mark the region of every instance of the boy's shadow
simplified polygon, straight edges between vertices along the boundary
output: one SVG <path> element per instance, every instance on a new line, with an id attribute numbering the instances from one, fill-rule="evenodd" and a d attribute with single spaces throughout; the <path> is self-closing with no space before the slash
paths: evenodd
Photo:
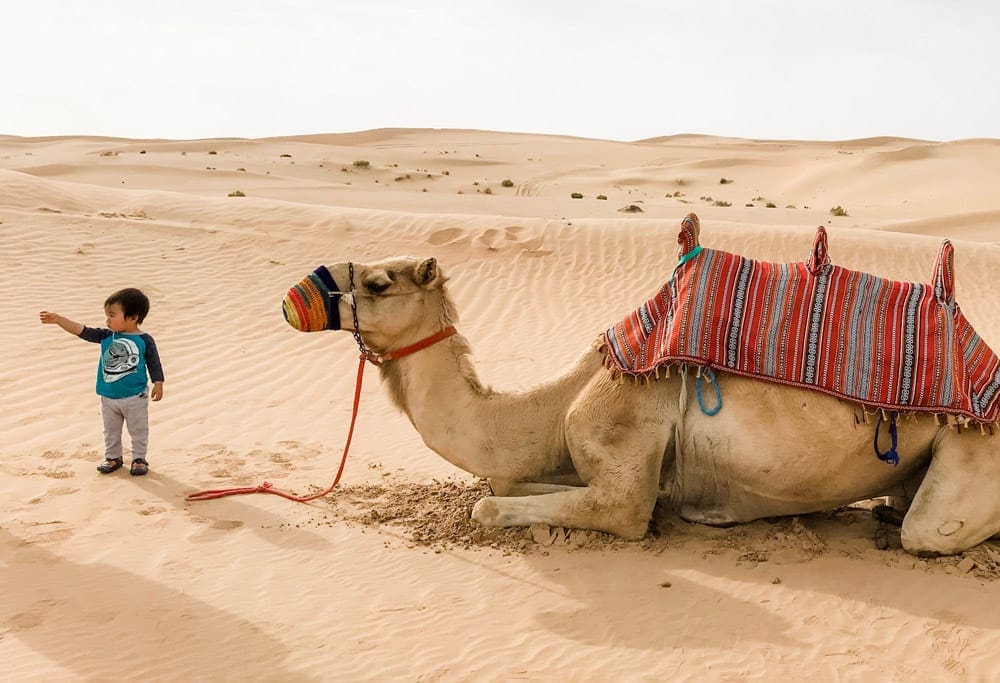
<path id="1" fill-rule="evenodd" d="M 322 550 L 330 547 L 329 541 L 322 536 L 301 527 L 310 519 L 329 515 L 329 509 L 321 504 L 304 504 L 291 501 L 269 494 L 253 494 L 232 496 L 204 501 L 186 501 L 185 496 L 199 490 L 188 483 L 182 482 L 161 471 L 151 471 L 147 476 L 134 478 L 140 489 L 156 496 L 180 510 L 187 513 L 193 522 L 203 524 L 206 530 L 224 531 L 247 528 L 267 542 L 278 547 Z M 261 503 L 269 497 L 287 503 L 287 516 L 273 514 L 261 506 L 251 505 L 251 501 Z M 190 538 L 193 542 L 209 542 L 213 535 L 207 533 L 201 537 L 197 535 Z"/>
<path id="2" fill-rule="evenodd" d="M 82 564 L 67 559 L 0 527 L 0 585 L 4 586 L 4 599 L 0 605 L 0 640 L 11 636 L 82 680 L 119 680 L 139 675 L 155 678 L 244 677 L 265 671 L 276 680 L 307 680 L 301 672 L 285 668 L 284 661 L 291 653 L 287 646 L 250 621 L 143 576 L 104 563 Z"/>

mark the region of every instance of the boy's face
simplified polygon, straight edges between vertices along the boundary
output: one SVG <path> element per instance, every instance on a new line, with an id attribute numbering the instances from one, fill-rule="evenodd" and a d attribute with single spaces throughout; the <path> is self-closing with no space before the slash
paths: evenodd
<path id="1" fill-rule="evenodd" d="M 123 312 L 120 304 L 112 304 L 104 308 L 107 318 L 107 327 L 114 332 L 123 332 L 136 325 L 136 316 L 126 318 Z"/>

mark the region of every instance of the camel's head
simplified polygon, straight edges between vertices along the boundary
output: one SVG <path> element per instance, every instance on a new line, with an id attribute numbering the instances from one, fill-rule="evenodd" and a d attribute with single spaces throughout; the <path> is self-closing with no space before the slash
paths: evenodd
<path id="1" fill-rule="evenodd" d="M 444 291 L 445 278 L 435 258 L 421 259 L 404 257 L 367 264 L 348 262 L 319 267 L 290 289 L 284 297 L 282 306 L 285 319 L 295 329 L 306 332 L 329 330 L 357 331 L 368 348 L 379 353 L 409 343 L 454 322 L 454 313 Z"/>

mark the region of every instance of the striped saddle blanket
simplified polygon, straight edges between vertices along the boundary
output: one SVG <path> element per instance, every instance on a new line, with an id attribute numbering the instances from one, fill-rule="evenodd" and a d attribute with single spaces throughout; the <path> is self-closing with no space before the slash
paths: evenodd
<path id="1" fill-rule="evenodd" d="M 701 247 L 698 242 L 700 223 L 693 213 L 683 219 L 678 239 L 683 255 L 672 276 L 652 298 L 605 332 L 606 365 L 623 374 L 642 377 L 657 375 L 668 366 L 687 364 L 817 390 L 866 406 L 905 413 L 951 414 L 958 423 L 992 424 L 1000 420 L 1000 360 L 966 320 L 954 298 L 953 246 L 945 239 L 937 255 L 931 284 L 892 281 L 832 265 L 828 255 L 826 230 L 819 226 L 808 262 L 778 264 L 755 261 L 735 254 Z"/>

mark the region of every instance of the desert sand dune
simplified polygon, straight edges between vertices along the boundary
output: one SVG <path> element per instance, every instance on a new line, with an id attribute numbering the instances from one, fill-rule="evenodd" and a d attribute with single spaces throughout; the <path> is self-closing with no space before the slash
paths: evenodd
<path id="1" fill-rule="evenodd" d="M 755 678 L 993 680 L 1000 676 L 1000 545 L 995 540 L 955 558 L 919 559 L 900 550 L 898 530 L 880 527 L 864 508 L 722 529 L 688 525 L 662 513 L 647 539 L 629 543 L 564 529 L 493 531 L 472 527 L 467 515 L 484 486 L 429 451 L 368 369 L 354 441 L 339 490 L 306 506 L 263 495 L 187 503 L 191 490 L 270 483 L 305 494 L 333 481 L 349 422 L 358 353 L 350 334 L 298 334 L 281 320 L 281 299 L 288 288 L 321 263 L 405 255 L 437 257 L 447 274 L 479 377 L 500 390 L 524 389 L 560 373 L 600 333 L 649 297 L 675 265 L 677 224 L 691 210 L 702 218 L 702 244 L 773 262 L 806 260 L 816 226 L 827 226 L 833 263 L 898 279 L 928 281 L 941 238 L 955 243 L 957 301 L 980 335 L 1000 350 L 1000 211 L 996 202 L 1000 145 L 995 139 L 936 142 L 887 137 L 837 142 L 761 141 L 678 134 L 631 143 L 484 131 L 385 129 L 365 132 L 258 139 L 144 140 L 86 137 L 0 138 L 0 495 L 0 648 L 10 680 L 665 680 Z M 104 297 L 124 286 L 141 287 L 153 305 L 144 327 L 158 342 L 166 373 L 165 398 L 151 406 L 151 472 L 145 479 L 94 471 L 103 456 L 99 402 L 93 391 L 97 349 L 37 319 L 47 309 L 89 325 L 104 326 Z"/>

